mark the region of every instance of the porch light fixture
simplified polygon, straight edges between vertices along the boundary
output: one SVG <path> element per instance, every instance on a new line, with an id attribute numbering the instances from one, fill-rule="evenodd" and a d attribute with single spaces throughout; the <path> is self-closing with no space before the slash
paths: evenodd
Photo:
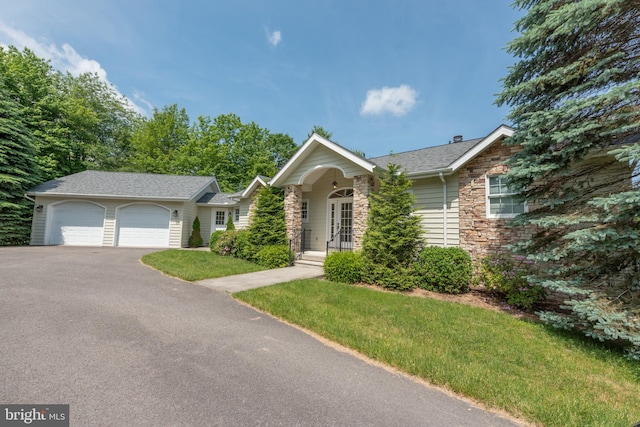
<path id="1" fill-rule="evenodd" d="M 332 186 L 334 190 L 338 188 L 338 184 L 336 180 L 336 172 L 334 168 L 334 179 L 332 183 Z"/>
<path id="2" fill-rule="evenodd" d="M 174 209 L 172 215 L 173 213 L 173 217 L 176 218 L 177 218 L 179 213 L 177 209 Z"/>
<path id="3" fill-rule="evenodd" d="M 36 213 L 37 212 L 42 212 L 43 210 L 43 205 L 41 204 L 39 204 L 35 206 Z"/>

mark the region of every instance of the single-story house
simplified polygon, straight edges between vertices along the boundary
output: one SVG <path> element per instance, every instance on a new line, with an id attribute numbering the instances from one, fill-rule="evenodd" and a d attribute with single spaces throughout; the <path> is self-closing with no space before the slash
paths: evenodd
<path id="1" fill-rule="evenodd" d="M 67 245 L 181 248 L 187 246 L 195 217 L 200 219 L 202 236 L 207 240 L 212 231 L 226 228 L 227 219 L 231 216 L 236 226 L 245 227 L 251 202 L 249 198 L 259 185 L 266 185 L 265 177 L 257 177 L 244 193 L 226 194 L 221 192 L 215 177 L 190 176 L 94 171 L 88 170 L 40 184 L 29 191 L 26 196 L 34 200 L 34 211 L 30 241 L 32 245 Z"/>
<path id="2" fill-rule="evenodd" d="M 299 241 L 299 248 L 322 252 L 327 248 L 361 248 L 369 208 L 368 195 L 379 187 L 379 171 L 391 163 L 399 165 L 412 181 L 412 192 L 416 199 L 416 214 L 422 218 L 421 225 L 428 244 L 440 246 L 459 246 L 470 252 L 475 259 L 499 248 L 505 244 L 528 236 L 526 230 L 508 227 L 508 220 L 527 210 L 527 203 L 517 202 L 513 194 L 501 179 L 506 170 L 505 160 L 518 149 L 502 142 L 514 133 L 514 128 L 502 125 L 485 137 L 465 140 L 457 135 L 451 143 L 368 159 L 361 157 L 333 142 L 314 134 L 270 181 L 270 185 L 285 188 L 285 209 L 289 238 Z"/>
<path id="3" fill-rule="evenodd" d="M 379 187 L 380 172 L 392 163 L 400 166 L 412 183 L 411 191 L 416 199 L 416 214 L 420 216 L 425 239 L 429 245 L 463 247 L 475 260 L 510 243 L 528 238 L 532 230 L 509 227 L 509 220 L 528 209 L 527 203 L 519 201 L 502 180 L 507 171 L 506 160 L 519 149 L 503 142 L 515 132 L 513 128 L 502 125 L 484 137 L 464 140 L 460 135 L 447 144 L 366 159 L 319 135 L 313 134 L 273 178 L 257 176 L 244 191 L 231 194 L 221 192 L 215 177 L 185 176 L 93 171 L 86 171 L 43 183 L 30 190 L 26 196 L 35 202 L 31 238 L 31 245 L 82 245 L 105 246 L 187 247 L 195 216 L 199 217 L 205 245 L 212 231 L 224 229 L 230 215 L 237 229 L 245 228 L 249 223 L 257 192 L 267 184 L 284 190 L 287 233 L 295 252 L 361 248 L 369 209 L 368 195 Z M 625 164 L 616 161 L 616 166 L 600 176 L 599 181 L 619 181 L 620 176 L 630 176 Z M 610 156 L 603 150 L 585 163 L 607 160 Z"/>
<path id="4" fill-rule="evenodd" d="M 361 247 L 369 208 L 368 195 L 378 187 L 380 170 L 392 163 L 400 165 L 413 183 L 412 190 L 428 244 L 442 246 L 460 246 L 477 258 L 511 241 L 526 237 L 526 230 L 509 228 L 507 220 L 527 210 L 526 204 L 517 202 L 500 177 L 508 170 L 504 162 L 517 148 L 502 143 L 515 130 L 502 124 L 485 137 L 465 140 L 458 136 L 447 144 L 379 157 L 366 159 L 319 135 L 313 134 L 273 178 L 256 177 L 246 190 L 233 194 L 222 194 L 214 177 L 177 176 L 111 172 L 87 171 L 40 184 L 26 194 L 35 200 L 31 245 L 67 245 L 187 247 L 194 217 L 199 217 L 205 244 L 212 231 L 225 228 L 228 217 L 232 216 L 237 228 L 247 227 L 255 193 L 267 184 L 284 189 L 287 232 L 298 250 L 324 251 L 328 248 L 356 249 Z"/>

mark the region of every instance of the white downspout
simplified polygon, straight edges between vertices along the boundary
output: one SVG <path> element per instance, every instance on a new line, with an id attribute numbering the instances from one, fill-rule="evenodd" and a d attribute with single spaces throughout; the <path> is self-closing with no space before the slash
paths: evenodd
<path id="1" fill-rule="evenodd" d="M 441 171 L 438 176 L 443 184 L 443 246 L 447 248 L 447 231 L 448 233 L 447 226 L 447 186 L 446 179 Z"/>

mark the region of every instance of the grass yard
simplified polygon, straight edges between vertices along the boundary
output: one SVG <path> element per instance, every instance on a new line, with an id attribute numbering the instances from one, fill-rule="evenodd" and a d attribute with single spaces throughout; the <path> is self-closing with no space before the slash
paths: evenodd
<path id="1" fill-rule="evenodd" d="M 543 325 L 514 318 L 506 314 L 460 304 L 377 291 L 365 288 L 309 279 L 235 293 L 236 298 L 287 321 L 301 326 L 333 341 L 354 349 L 369 357 L 483 403 L 490 408 L 502 409 L 535 424 L 549 426 L 631 426 L 640 421 L 640 366 L 623 358 L 618 352 L 608 350 L 588 340 L 551 329 Z"/>
<path id="2" fill-rule="evenodd" d="M 238 274 L 254 272 L 264 270 L 264 268 L 256 264 L 240 259 L 220 256 L 209 251 L 201 251 L 170 249 L 144 255 L 141 259 L 143 263 L 152 267 L 170 276 L 177 277 L 189 281 L 196 281 L 211 278 L 223 277 Z"/>

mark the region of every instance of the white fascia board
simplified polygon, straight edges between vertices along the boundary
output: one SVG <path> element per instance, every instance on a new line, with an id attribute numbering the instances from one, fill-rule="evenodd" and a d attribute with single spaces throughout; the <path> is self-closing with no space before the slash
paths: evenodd
<path id="1" fill-rule="evenodd" d="M 373 172 L 376 166 L 346 149 L 319 135 L 314 133 L 303 145 L 282 169 L 276 174 L 270 182 L 271 186 L 278 186 L 280 180 L 287 176 L 287 173 L 307 156 L 310 151 L 317 145 L 322 145 L 373 174 Z"/>
<path id="2" fill-rule="evenodd" d="M 442 168 L 440 169 L 435 169 L 430 171 L 424 172 L 418 172 L 410 174 L 407 174 L 407 178 L 412 179 L 416 179 L 431 178 L 440 176 L 441 174 L 445 176 L 451 175 L 455 171 L 451 168 Z"/>
<path id="3" fill-rule="evenodd" d="M 241 198 L 246 198 L 250 196 L 258 185 L 259 184 L 265 187 L 268 185 L 261 177 L 257 176 L 254 179 L 245 190 L 241 193 Z"/>
<path id="4" fill-rule="evenodd" d="M 188 200 L 194 199 L 195 197 L 199 195 L 212 184 L 214 184 L 217 191 L 215 192 L 219 193 L 221 192 L 219 186 L 215 177 L 212 177 L 212 178 L 207 184 L 203 186 L 197 191 L 190 196 Z"/>
<path id="5" fill-rule="evenodd" d="M 491 145 L 502 137 L 509 137 L 513 135 L 515 131 L 513 128 L 505 125 L 501 125 L 461 157 L 452 163 L 449 168 L 452 173 L 456 171 Z"/>
<path id="6" fill-rule="evenodd" d="M 177 202 L 187 202 L 191 199 L 180 197 L 165 197 L 143 196 L 121 195 L 88 194 L 69 193 L 33 192 L 31 193 L 26 193 L 31 196 L 38 197 L 76 198 L 87 199 L 89 198 L 94 199 L 122 199 L 137 200 L 154 201 Z"/>

